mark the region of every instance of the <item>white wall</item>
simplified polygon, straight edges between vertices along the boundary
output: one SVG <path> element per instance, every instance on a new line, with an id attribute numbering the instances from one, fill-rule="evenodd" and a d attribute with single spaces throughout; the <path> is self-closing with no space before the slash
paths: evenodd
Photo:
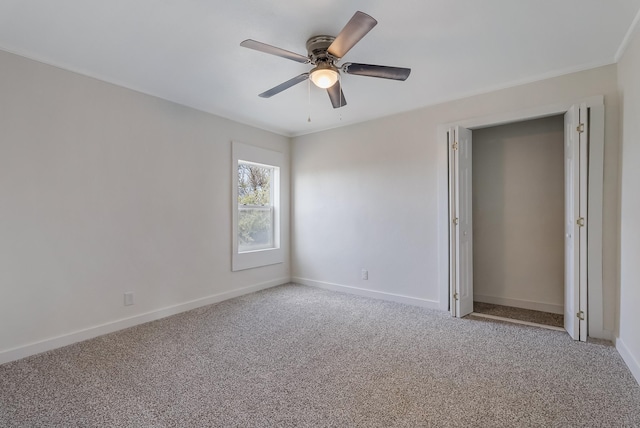
<path id="1" fill-rule="evenodd" d="M 563 115 L 473 130 L 473 252 L 474 300 L 564 314 L 564 122 Z"/>
<path id="2" fill-rule="evenodd" d="M 616 346 L 640 383 L 640 312 L 638 308 L 640 301 L 640 194 L 639 188 L 640 178 L 640 78 L 640 31 L 637 31 L 618 65 L 618 76 L 623 108 L 622 121 L 621 192 L 621 208 L 620 231 L 621 236 L 620 257 L 620 332 Z"/>
<path id="3" fill-rule="evenodd" d="M 284 264 L 231 273 L 231 140 L 236 140 L 283 152 L 289 165 L 290 139 L 0 51 L 0 271 L 0 362 L 209 302 L 290 280 L 288 223 L 290 175 L 287 167 L 282 173 Z M 134 291 L 136 305 L 123 307 L 123 292 Z"/>
<path id="4" fill-rule="evenodd" d="M 604 329 L 613 333 L 617 293 L 616 254 L 617 245 L 618 109 L 616 69 L 613 65 L 493 92 L 356 125 L 295 138 L 292 149 L 293 198 L 292 261 L 294 280 L 302 283 L 352 291 L 436 307 L 448 297 L 440 295 L 439 282 L 448 275 L 447 254 L 439 248 L 439 239 L 446 235 L 446 224 L 440 224 L 439 212 L 446 209 L 439 197 L 441 188 L 446 189 L 446 177 L 443 182 L 438 169 L 447 167 L 439 146 L 447 143 L 438 139 L 438 126 L 463 120 L 560 104 L 569 105 L 587 96 L 603 95 L 606 108 L 604 191 Z M 361 268 L 369 269 L 369 280 L 360 280 Z"/>

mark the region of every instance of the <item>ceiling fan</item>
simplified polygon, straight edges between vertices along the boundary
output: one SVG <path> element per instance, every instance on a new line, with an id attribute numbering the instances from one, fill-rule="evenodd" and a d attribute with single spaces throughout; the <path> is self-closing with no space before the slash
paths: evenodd
<path id="1" fill-rule="evenodd" d="M 377 24 L 376 20 L 363 12 L 357 11 L 350 20 L 336 37 L 324 35 L 311 37 L 305 44 L 309 55 L 305 56 L 251 39 L 243 41 L 241 46 L 288 59 L 301 63 L 315 65 L 313 69 L 306 73 L 301 74 L 258 95 L 264 98 L 268 98 L 308 79 L 321 88 L 326 89 L 334 109 L 347 105 L 340 83 L 340 71 L 349 74 L 405 81 L 409 76 L 411 69 L 405 68 L 355 63 L 345 63 L 338 67 L 337 62 Z"/>

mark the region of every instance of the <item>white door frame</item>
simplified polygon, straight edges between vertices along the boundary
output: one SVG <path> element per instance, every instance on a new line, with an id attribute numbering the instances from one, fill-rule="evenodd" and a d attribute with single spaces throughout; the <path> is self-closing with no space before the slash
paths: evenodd
<path id="1" fill-rule="evenodd" d="M 593 96 L 570 103 L 549 105 L 518 111 L 495 114 L 481 117 L 440 124 L 438 129 L 438 237 L 439 271 L 438 275 L 439 287 L 439 308 L 448 311 L 450 307 L 449 262 L 449 167 L 448 162 L 449 150 L 447 136 L 449 129 L 458 125 L 470 129 L 474 129 L 564 114 L 575 104 L 585 103 L 591 112 L 591 118 L 589 153 L 589 212 L 590 218 L 588 254 L 588 270 L 589 316 L 588 320 L 589 336 L 599 338 L 609 339 L 609 334 L 604 328 L 602 276 L 602 213 L 603 191 L 604 133 L 604 96 Z"/>

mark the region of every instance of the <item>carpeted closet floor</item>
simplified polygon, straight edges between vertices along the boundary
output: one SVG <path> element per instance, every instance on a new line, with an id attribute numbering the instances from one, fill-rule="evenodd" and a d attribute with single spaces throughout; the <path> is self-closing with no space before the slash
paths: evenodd
<path id="1" fill-rule="evenodd" d="M 561 314 L 557 314 L 545 312 L 492 304 L 479 302 L 474 302 L 474 313 L 477 313 L 496 316 L 511 319 L 539 324 L 562 328 L 564 325 L 564 316 Z"/>

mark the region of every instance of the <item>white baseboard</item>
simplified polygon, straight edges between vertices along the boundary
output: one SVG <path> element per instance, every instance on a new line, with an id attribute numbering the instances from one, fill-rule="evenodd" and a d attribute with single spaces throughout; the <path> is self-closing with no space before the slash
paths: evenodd
<path id="1" fill-rule="evenodd" d="M 615 335 L 613 332 L 606 330 L 596 330 L 589 327 L 588 332 L 588 337 L 593 338 L 607 340 L 613 342 L 615 342 Z"/>
<path id="2" fill-rule="evenodd" d="M 474 301 L 485 303 L 507 306 L 539 311 L 558 314 L 564 314 L 564 309 L 563 305 L 559 305 L 532 301 L 499 297 L 474 294 Z"/>
<path id="3" fill-rule="evenodd" d="M 216 303 L 265 289 L 291 282 L 291 278 L 286 277 L 273 280 L 245 287 L 216 294 L 152 311 L 76 331 L 0 352 L 0 364 L 2 364 L 58 348 L 106 334 L 170 316 L 204 306 Z"/>
<path id="4" fill-rule="evenodd" d="M 355 287 L 320 281 L 297 277 L 292 277 L 292 282 L 300 284 L 324 289 L 334 291 L 343 292 L 356 295 L 405 304 L 439 310 L 440 308 L 438 301 L 429 300 L 391 293 L 371 290 Z"/>
<path id="5" fill-rule="evenodd" d="M 628 367 L 638 383 L 640 385 L 640 362 L 634 356 L 630 351 L 625 344 L 622 339 L 616 337 L 615 344 L 616 348 Z"/>

